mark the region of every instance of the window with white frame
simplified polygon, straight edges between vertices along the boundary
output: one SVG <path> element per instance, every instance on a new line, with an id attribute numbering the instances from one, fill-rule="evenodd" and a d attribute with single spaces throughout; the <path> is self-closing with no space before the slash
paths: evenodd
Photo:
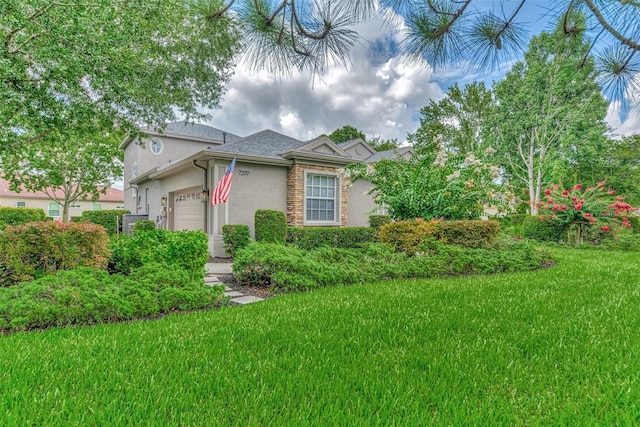
<path id="1" fill-rule="evenodd" d="M 153 138 L 150 143 L 150 149 L 153 154 L 157 155 L 161 153 L 163 149 L 163 141 L 158 138 Z"/>
<path id="2" fill-rule="evenodd" d="M 101 209 L 101 204 L 99 203 L 92 203 L 92 210 L 95 211 L 100 211 Z"/>
<path id="3" fill-rule="evenodd" d="M 16 205 L 17 208 L 26 207 L 26 202 L 24 201 L 18 201 L 17 200 Z"/>
<path id="4" fill-rule="evenodd" d="M 330 223 L 334 224 L 338 222 L 338 179 L 335 175 L 307 173 L 305 185 L 305 223 Z"/>
<path id="5" fill-rule="evenodd" d="M 134 186 L 131 187 L 132 198 L 136 199 L 138 194 L 137 189 L 138 191 L 138 188 Z"/>
<path id="6" fill-rule="evenodd" d="M 61 206 L 59 203 L 53 202 L 49 202 L 48 205 L 48 216 L 56 218 L 61 216 Z"/>

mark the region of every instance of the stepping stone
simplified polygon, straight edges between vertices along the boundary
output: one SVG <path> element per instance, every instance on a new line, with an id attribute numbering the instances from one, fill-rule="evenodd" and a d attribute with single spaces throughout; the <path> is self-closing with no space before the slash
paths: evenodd
<path id="1" fill-rule="evenodd" d="M 259 301 L 262 301 L 263 299 L 258 297 L 252 296 L 245 296 L 241 297 L 233 298 L 231 301 L 235 303 L 243 305 Z"/>
<path id="2" fill-rule="evenodd" d="M 220 281 L 218 277 L 212 276 L 214 277 L 205 277 L 204 280 L 205 283 L 220 283 Z"/>
<path id="3" fill-rule="evenodd" d="M 240 292 L 236 291 L 227 291 L 226 293 L 225 291 L 225 296 L 234 297 L 239 297 L 244 296 L 244 294 Z"/>
<path id="4" fill-rule="evenodd" d="M 215 287 L 213 286 L 218 286 L 222 285 L 222 283 L 216 282 L 210 282 L 212 283 L 205 282 L 204 285 L 206 286 Z"/>

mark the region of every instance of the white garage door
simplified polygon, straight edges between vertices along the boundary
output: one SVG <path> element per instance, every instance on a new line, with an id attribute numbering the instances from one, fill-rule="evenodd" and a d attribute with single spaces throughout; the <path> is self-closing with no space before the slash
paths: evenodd
<path id="1" fill-rule="evenodd" d="M 173 200 L 173 226 L 174 230 L 196 230 L 203 229 L 204 221 L 204 203 L 201 202 L 201 189 L 191 189 L 185 191 L 174 193 Z"/>

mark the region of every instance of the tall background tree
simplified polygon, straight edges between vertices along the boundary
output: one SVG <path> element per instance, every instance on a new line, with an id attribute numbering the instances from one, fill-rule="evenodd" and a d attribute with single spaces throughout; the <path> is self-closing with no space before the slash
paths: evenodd
<path id="1" fill-rule="evenodd" d="M 0 171 L 16 191 L 21 187 L 31 191 L 43 191 L 51 201 L 59 203 L 62 209 L 62 222 L 69 222 L 69 208 L 75 202 L 81 200 L 96 200 L 101 193 L 105 193 L 115 180 L 122 176 L 123 171 L 122 152 L 118 147 L 124 136 L 122 132 L 106 132 L 98 129 L 90 133 L 85 131 L 59 133 L 55 131 L 48 133 L 46 140 L 35 142 L 6 153 L 0 159 Z"/>
<path id="2" fill-rule="evenodd" d="M 494 88 L 496 103 L 492 123 L 486 134 L 486 138 L 505 160 L 502 165 L 508 178 L 514 186 L 518 184 L 526 188 L 531 202 L 531 213 L 536 214 L 542 188 L 553 180 L 557 181 L 566 176 L 571 164 L 581 160 L 581 154 L 586 151 L 592 153 L 604 144 L 607 127 L 605 123 L 607 104 L 596 81 L 596 74 L 593 61 L 588 59 L 577 70 L 574 63 L 588 52 L 589 46 L 580 33 L 569 39 L 564 36 L 562 22 L 553 34 L 544 33 L 532 39 L 523 61 L 516 64 Z"/>

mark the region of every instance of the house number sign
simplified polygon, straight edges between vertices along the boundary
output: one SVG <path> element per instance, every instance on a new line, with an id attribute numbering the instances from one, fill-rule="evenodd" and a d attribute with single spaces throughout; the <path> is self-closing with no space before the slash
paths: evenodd
<path id="1" fill-rule="evenodd" d="M 238 169 L 238 175 L 241 176 L 247 176 L 251 173 L 249 172 L 251 171 L 247 170 Z"/>

